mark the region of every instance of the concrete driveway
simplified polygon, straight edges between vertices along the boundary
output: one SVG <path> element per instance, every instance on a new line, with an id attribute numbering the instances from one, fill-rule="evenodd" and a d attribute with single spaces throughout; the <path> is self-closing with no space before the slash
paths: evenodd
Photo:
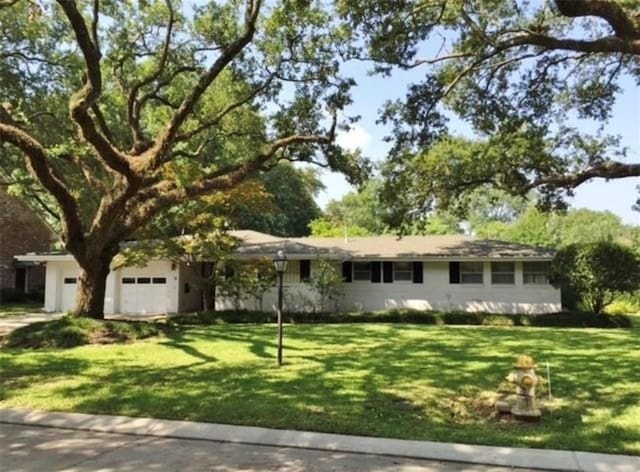
<path id="1" fill-rule="evenodd" d="M 1 423 L 0 428 L 0 466 L 2 470 L 18 472 L 39 471 L 151 471 L 233 471 L 326 472 L 330 471 L 375 472 L 397 471 L 402 472 L 513 472 L 515 469 L 498 467 L 409 459 L 394 457 L 292 448 L 226 443 L 203 440 L 191 440 L 104 433 Z"/>
<path id="2" fill-rule="evenodd" d="M 64 315 L 61 313 L 30 313 L 30 314 L 11 316 L 3 318 L 0 318 L 0 336 L 4 336 L 13 330 L 32 323 L 50 320 L 57 319 Z"/>
<path id="3" fill-rule="evenodd" d="M 61 318 L 65 313 L 28 313 L 30 314 L 25 314 L 0 318 L 0 337 L 4 336 L 14 330 L 23 326 L 37 322 L 52 320 Z M 112 314 L 105 316 L 105 319 L 118 320 L 132 320 L 153 321 L 165 319 L 167 315 L 156 314 L 140 315 Z"/>

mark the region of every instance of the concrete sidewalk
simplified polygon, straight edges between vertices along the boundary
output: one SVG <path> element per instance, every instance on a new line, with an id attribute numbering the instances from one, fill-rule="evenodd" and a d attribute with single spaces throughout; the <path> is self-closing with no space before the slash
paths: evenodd
<path id="1" fill-rule="evenodd" d="M 112 433 L 169 438 L 192 439 L 234 443 L 296 448 L 349 453 L 372 454 L 419 459 L 547 470 L 598 472 L 640 472 L 640 457 L 567 451 L 500 447 L 391 439 L 273 429 L 216 424 L 129 417 L 70 413 L 55 413 L 16 409 L 1 409 L 0 422 Z"/>

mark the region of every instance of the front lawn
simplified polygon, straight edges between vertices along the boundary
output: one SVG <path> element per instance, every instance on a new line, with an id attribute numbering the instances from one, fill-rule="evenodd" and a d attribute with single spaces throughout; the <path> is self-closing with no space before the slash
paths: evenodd
<path id="1" fill-rule="evenodd" d="M 181 332 L 128 345 L 94 345 L 65 350 L 4 350 L 0 353 L 2 384 L 0 407 L 27 407 L 48 410 L 145 416 L 401 438 L 640 454 L 640 329 L 631 330 L 471 327 L 365 324 L 290 325 L 285 327 L 285 367 L 276 368 L 275 325 L 220 325 L 183 328 Z M 540 424 L 516 424 L 496 418 L 486 400 L 494 393 L 510 370 L 515 356 L 527 351 L 541 364 L 551 362 L 554 411 L 546 411 Z"/>

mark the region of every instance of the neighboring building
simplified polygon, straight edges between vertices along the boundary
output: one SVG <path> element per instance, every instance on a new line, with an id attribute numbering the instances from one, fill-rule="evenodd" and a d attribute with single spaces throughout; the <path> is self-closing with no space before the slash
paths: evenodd
<path id="1" fill-rule="evenodd" d="M 14 290 L 19 293 L 27 293 L 40 290 L 44 287 L 44 268 L 39 264 L 35 264 L 30 261 L 16 261 L 13 256 L 30 252 L 43 252 L 49 250 L 53 236 L 49 227 L 23 202 L 15 197 L 8 195 L 0 185 L 0 289 L 7 289 Z"/>
<path id="2" fill-rule="evenodd" d="M 236 252 L 236 259 L 273 258 L 278 250 L 284 250 L 289 262 L 284 277 L 286 307 L 291 311 L 308 308 L 315 295 L 304 281 L 314 275 L 319 259 L 331 260 L 342 273 L 345 283 L 345 295 L 338 305 L 339 310 L 377 310 L 393 308 L 482 311 L 500 313 L 545 313 L 561 311 L 560 291 L 548 284 L 548 265 L 554 255 L 552 251 L 511 243 L 477 240 L 464 236 L 408 236 L 401 239 L 391 236 L 350 238 L 346 241 L 339 238 L 280 238 L 252 231 L 233 232 L 242 242 Z M 201 295 L 197 285 L 199 265 L 184 266 L 165 261 L 153 261 L 144 268 L 120 268 L 108 274 L 105 313 L 170 313 L 197 310 L 201 307 Z M 45 306 L 47 311 L 64 311 L 73 308 L 78 270 L 77 264 L 69 254 L 20 255 L 20 261 L 43 262 L 47 264 Z M 263 307 L 275 307 L 276 293 L 275 288 L 265 294 Z M 256 303 L 250 296 L 242 301 L 243 308 L 256 309 Z M 232 306 L 228 300 L 217 300 L 217 306 L 223 308 Z"/>

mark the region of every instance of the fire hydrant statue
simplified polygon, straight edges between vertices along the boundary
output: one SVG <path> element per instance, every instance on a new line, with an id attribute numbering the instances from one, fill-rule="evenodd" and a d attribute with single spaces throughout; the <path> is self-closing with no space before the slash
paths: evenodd
<path id="1" fill-rule="evenodd" d="M 539 420 L 541 416 L 541 411 L 537 408 L 536 401 L 535 388 L 539 381 L 538 377 L 535 373 L 536 365 L 531 357 L 527 355 L 522 355 L 518 357 L 514 366 L 516 370 L 507 376 L 507 380 L 516 384 L 516 391 L 517 395 L 515 404 L 511 409 L 511 413 L 518 419 L 533 421 Z"/>

